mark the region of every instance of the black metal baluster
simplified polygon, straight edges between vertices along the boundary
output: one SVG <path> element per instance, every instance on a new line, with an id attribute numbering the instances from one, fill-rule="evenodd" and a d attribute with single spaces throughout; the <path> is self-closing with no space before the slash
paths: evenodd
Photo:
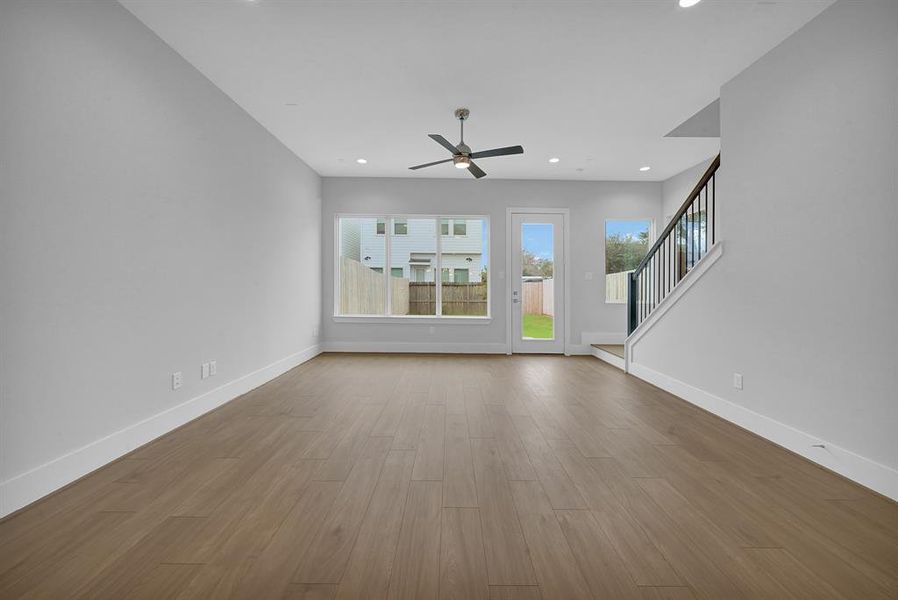
<path id="1" fill-rule="evenodd" d="M 665 239 L 663 246 L 664 252 L 664 271 L 665 269 L 664 278 L 664 286 L 665 298 L 669 291 L 669 248 L 668 250 L 669 238 L 669 234 Z"/>
<path id="2" fill-rule="evenodd" d="M 644 278 L 641 274 L 645 271 L 640 271 L 639 281 L 640 291 L 639 297 L 640 301 L 639 309 L 640 315 L 640 324 L 644 319 Z"/>
<path id="3" fill-rule="evenodd" d="M 677 219 L 676 236 L 676 277 L 675 282 L 678 283 L 680 279 L 682 270 L 682 229 L 680 223 L 681 219 Z"/>
<path id="4" fill-rule="evenodd" d="M 659 305 L 664 296 L 663 293 L 663 284 L 662 280 L 663 272 L 663 254 L 659 254 L 658 257 L 658 285 L 659 293 L 658 291 Z"/>
<path id="5" fill-rule="evenodd" d="M 690 267 L 690 271 L 694 267 L 696 260 L 696 233 L 695 229 L 696 215 L 696 207 L 695 198 L 691 205 L 691 223 L 690 228 L 692 235 L 692 245 L 691 243 L 692 256 L 689 267 Z"/>
<path id="6" fill-rule="evenodd" d="M 708 250 L 708 240 L 710 223 L 709 210 L 709 187 L 706 185 L 704 189 L 705 195 L 705 206 L 703 222 L 703 232 L 704 250 L 703 254 L 706 254 Z"/>
<path id="7" fill-rule="evenodd" d="M 655 277 L 654 254 L 650 263 L 650 273 L 649 277 L 650 291 L 650 302 L 649 313 L 653 312 L 655 305 Z"/>
<path id="8" fill-rule="evenodd" d="M 712 226 L 711 230 L 712 240 L 712 246 L 715 242 L 715 238 L 716 234 L 715 230 L 716 226 L 716 173 L 711 177 L 712 199 Z"/>

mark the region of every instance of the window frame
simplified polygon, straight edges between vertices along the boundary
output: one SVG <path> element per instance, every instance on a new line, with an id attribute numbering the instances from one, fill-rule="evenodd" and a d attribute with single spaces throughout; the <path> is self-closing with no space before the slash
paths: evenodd
<path id="1" fill-rule="evenodd" d="M 656 227 L 656 220 L 652 217 L 618 217 L 614 218 L 605 218 L 603 224 L 602 241 L 603 239 L 602 250 L 602 279 L 603 283 L 602 287 L 603 301 L 605 305 L 616 305 L 618 306 L 627 304 L 627 300 L 619 301 L 611 301 L 607 300 L 607 273 L 605 272 L 606 266 L 605 267 L 607 252 L 607 226 L 609 222 L 634 221 L 638 222 L 643 221 L 649 223 L 649 232 L 648 247 L 651 248 L 655 241 Z"/>
<path id="2" fill-rule="evenodd" d="M 477 214 L 450 214 L 372 213 L 334 213 L 333 272 L 333 317 L 334 322 L 375 323 L 413 323 L 488 324 L 492 319 L 492 287 L 491 220 L 489 215 Z M 394 234 L 394 226 L 386 226 L 384 234 L 375 233 L 376 237 L 383 237 L 385 245 L 385 257 L 382 275 L 385 279 L 385 315 L 344 315 L 339 312 L 341 304 L 340 267 L 341 219 L 353 219 L 351 218 L 383 220 L 388 224 L 395 223 L 394 219 L 403 219 L 407 221 L 414 219 L 433 219 L 435 224 L 436 249 L 435 254 L 434 269 L 436 288 L 436 315 L 392 315 L 391 285 L 388 278 L 392 276 L 392 255 L 391 241 L 394 236 L 405 237 L 410 233 Z M 487 314 L 483 316 L 474 316 L 442 315 L 442 283 L 440 275 L 442 271 L 442 238 L 455 236 L 442 236 L 441 225 L 444 219 L 452 221 L 457 220 L 482 220 L 486 234 L 481 243 L 481 254 L 486 253 L 487 285 Z M 450 224 L 450 232 L 454 228 Z"/>

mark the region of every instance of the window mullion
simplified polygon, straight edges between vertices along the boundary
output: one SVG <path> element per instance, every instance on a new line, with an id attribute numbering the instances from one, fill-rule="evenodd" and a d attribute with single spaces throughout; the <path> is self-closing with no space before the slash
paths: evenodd
<path id="1" fill-rule="evenodd" d="M 442 279 L 441 256 L 442 244 L 441 225 L 443 217 L 438 216 L 435 220 L 436 244 L 435 270 L 434 275 L 436 289 L 435 298 L 435 316 L 442 316 Z"/>
<path id="2" fill-rule="evenodd" d="M 392 230 L 393 226 L 391 218 L 385 216 L 385 248 L 384 267 L 383 271 L 385 288 L 384 292 L 385 316 L 392 315 L 392 309 L 391 305 L 392 301 L 390 274 L 391 264 L 391 252 Z"/>

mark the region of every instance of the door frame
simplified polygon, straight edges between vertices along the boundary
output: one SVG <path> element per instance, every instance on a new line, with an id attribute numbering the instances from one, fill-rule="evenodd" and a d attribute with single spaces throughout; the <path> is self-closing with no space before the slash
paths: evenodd
<path id="1" fill-rule="evenodd" d="M 510 356 L 513 352 L 513 344 L 514 328 L 512 303 L 512 255 L 513 250 L 512 214 L 546 214 L 561 215 L 563 226 L 563 237 L 564 261 L 563 267 L 564 277 L 564 315 L 562 328 L 564 355 L 571 356 L 570 334 L 571 304 L 570 285 L 571 281 L 570 226 L 570 210 L 566 208 L 526 207 L 506 207 L 506 244 L 505 270 L 506 334 L 506 354 Z"/>

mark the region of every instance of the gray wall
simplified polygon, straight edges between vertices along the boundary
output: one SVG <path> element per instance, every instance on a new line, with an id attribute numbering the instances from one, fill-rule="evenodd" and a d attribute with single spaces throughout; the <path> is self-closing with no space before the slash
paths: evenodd
<path id="1" fill-rule="evenodd" d="M 712 157 L 662 182 L 662 210 L 663 218 L 662 227 L 667 225 L 669 220 L 686 200 L 687 196 L 693 189 L 712 161 Z"/>
<path id="2" fill-rule="evenodd" d="M 879 471 L 897 493 L 898 443 L 898 401 L 890 375 L 898 364 L 898 320 L 895 310 L 898 293 L 898 170 L 895 163 L 898 156 L 898 2 L 846 2 L 838 2 L 722 88 L 722 167 L 717 189 L 725 252 L 720 260 L 634 348 L 635 362 L 843 449 L 798 449 L 835 469 L 850 464 L 852 453 L 885 467 Z M 744 374 L 744 391 L 733 389 L 733 372 Z"/>
<path id="3" fill-rule="evenodd" d="M 0 492 L 8 481 L 89 444 L 316 344 L 313 334 L 320 324 L 320 178 L 199 73 L 116 2 L 4 2 L 0 8 L 0 280 Z M 200 363 L 216 358 L 218 376 L 200 381 Z M 183 370 L 184 388 L 171 392 L 170 373 Z"/>
<path id="4" fill-rule="evenodd" d="M 626 309 L 624 305 L 605 305 L 604 299 L 604 219 L 648 217 L 660 222 L 661 183 L 528 181 L 498 180 L 463 181 L 442 179 L 419 180 L 384 178 L 324 178 L 324 193 L 322 250 L 323 278 L 323 335 L 330 349 L 424 349 L 435 343 L 447 351 L 473 349 L 484 351 L 504 351 L 506 323 L 506 280 L 500 278 L 506 262 L 506 207 L 563 207 L 571 210 L 570 266 L 571 270 L 571 344 L 579 346 L 583 335 L 597 334 L 617 336 L 622 341 L 626 331 Z M 490 217 L 492 286 L 491 301 L 492 321 L 488 324 L 466 325 L 438 324 L 434 326 L 408 323 L 398 324 L 338 323 L 333 320 L 334 215 L 341 213 L 485 214 Z M 584 279 L 587 272 L 594 274 L 591 280 Z"/>

